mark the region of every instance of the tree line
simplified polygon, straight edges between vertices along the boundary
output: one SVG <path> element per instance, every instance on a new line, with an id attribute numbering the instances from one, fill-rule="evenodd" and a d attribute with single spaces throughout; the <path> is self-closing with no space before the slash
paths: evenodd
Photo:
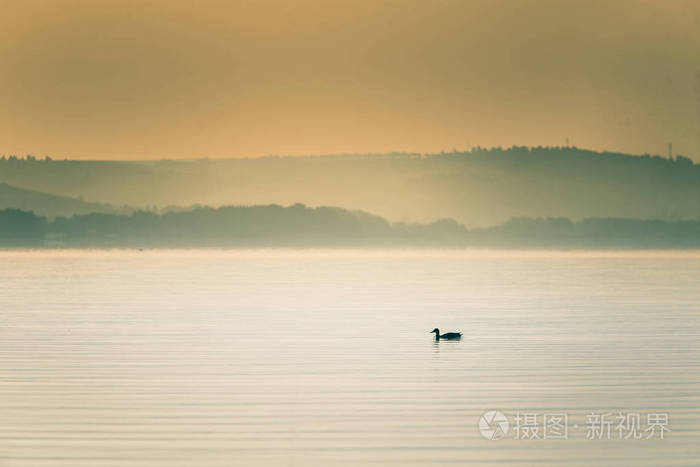
<path id="1" fill-rule="evenodd" d="M 13 209 L 0 210 L 0 246 L 7 247 L 420 247 L 559 248 L 700 248 L 700 221 L 669 221 L 613 218 L 590 218 L 575 222 L 562 218 L 515 218 L 494 227 L 470 229 L 450 219 L 429 223 L 391 223 L 384 219 L 364 212 L 328 207 L 313 208 L 298 204 L 287 207 L 277 205 L 255 206 L 230 206 L 218 208 L 201 207 L 186 211 L 176 211 L 158 214 L 141 210 L 128 215 L 98 213 L 60 217 L 51 220 L 28 211 Z"/>

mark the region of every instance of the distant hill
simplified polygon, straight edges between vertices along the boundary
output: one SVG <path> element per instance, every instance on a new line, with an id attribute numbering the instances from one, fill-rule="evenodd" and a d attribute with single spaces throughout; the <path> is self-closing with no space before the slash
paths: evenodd
<path id="1" fill-rule="evenodd" d="M 82 200 L 69 197 L 49 194 L 38 191 L 25 189 L 14 187 L 6 183 L 0 183 L 0 209 L 15 208 L 27 211 L 32 211 L 37 214 L 51 218 L 58 216 L 71 216 L 75 214 L 85 214 L 94 212 L 113 213 L 118 212 L 113 206 L 103 203 L 86 202 Z"/>
<path id="2" fill-rule="evenodd" d="M 594 152 L 571 147 L 544 147 L 478 148 L 469 151 L 426 155 L 407 153 L 305 157 L 291 157 L 143 162 L 116 162 L 15 160 L 0 160 L 0 179 L 22 187 L 117 205 L 148 206 L 189 205 L 198 204 L 211 206 L 303 203 L 312 206 L 330 205 L 376 213 L 392 221 L 428 222 L 441 218 L 452 218 L 470 227 L 496 225 L 513 217 L 563 217 L 575 220 L 592 217 L 658 219 L 671 221 L 700 219 L 700 166 L 681 156 L 670 158 Z"/>
<path id="3" fill-rule="evenodd" d="M 448 248 L 478 247 L 499 248 L 671 249 L 700 248 L 700 221 L 655 221 L 632 219 L 591 218 L 576 222 L 559 218 L 518 218 L 494 227 L 467 230 L 463 225 L 448 219 L 427 224 L 407 223 L 391 223 L 380 217 L 363 212 L 329 207 L 311 208 L 299 204 L 287 207 L 275 205 L 242 207 L 198 208 L 188 211 L 159 214 L 141 211 L 129 215 L 99 214 L 77 215 L 70 218 L 59 217 L 52 221 L 29 212 L 15 209 L 0 210 L 0 246 L 65 247 L 232 247 L 413 247 Z"/>

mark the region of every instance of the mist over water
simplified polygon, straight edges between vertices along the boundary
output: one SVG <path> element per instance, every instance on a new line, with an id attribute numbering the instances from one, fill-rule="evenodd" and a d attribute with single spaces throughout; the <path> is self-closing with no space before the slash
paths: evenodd
<path id="1" fill-rule="evenodd" d="M 525 465 L 697 465 L 700 461 L 700 288 L 700 252 L 571 252 L 279 250 L 202 250 L 0 251 L 0 466 L 220 465 L 509 464 L 517 461 Z M 547 440 L 483 439 L 477 427 L 480 414 L 497 409 L 511 417 L 517 412 L 568 412 L 569 440 Z M 586 440 L 586 414 L 616 412 L 668 413 L 670 431 L 663 440 Z M 430 329 L 464 332 L 462 342 L 434 342 Z"/>
<path id="2" fill-rule="evenodd" d="M 0 35 L 0 467 L 439 466 L 700 466 L 700 2 L 696 0 L 443 0 L 93 1 L 1 0 Z"/>

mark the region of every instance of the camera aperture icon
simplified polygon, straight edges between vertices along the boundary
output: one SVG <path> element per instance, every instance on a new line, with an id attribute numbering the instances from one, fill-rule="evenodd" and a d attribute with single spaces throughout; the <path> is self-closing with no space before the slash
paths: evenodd
<path id="1" fill-rule="evenodd" d="M 478 425 L 481 434 L 485 439 L 492 440 L 498 440 L 503 438 L 507 435 L 509 428 L 509 423 L 507 418 L 501 411 L 488 411 L 481 415 Z"/>

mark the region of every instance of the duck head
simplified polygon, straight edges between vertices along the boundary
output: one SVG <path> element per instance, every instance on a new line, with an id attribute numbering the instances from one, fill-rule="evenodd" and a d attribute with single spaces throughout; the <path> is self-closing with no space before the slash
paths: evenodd
<path id="1" fill-rule="evenodd" d="M 439 335 L 439 330 L 440 329 L 436 328 L 431 331 L 430 332 L 430 333 L 434 333 L 438 335 Z"/>

